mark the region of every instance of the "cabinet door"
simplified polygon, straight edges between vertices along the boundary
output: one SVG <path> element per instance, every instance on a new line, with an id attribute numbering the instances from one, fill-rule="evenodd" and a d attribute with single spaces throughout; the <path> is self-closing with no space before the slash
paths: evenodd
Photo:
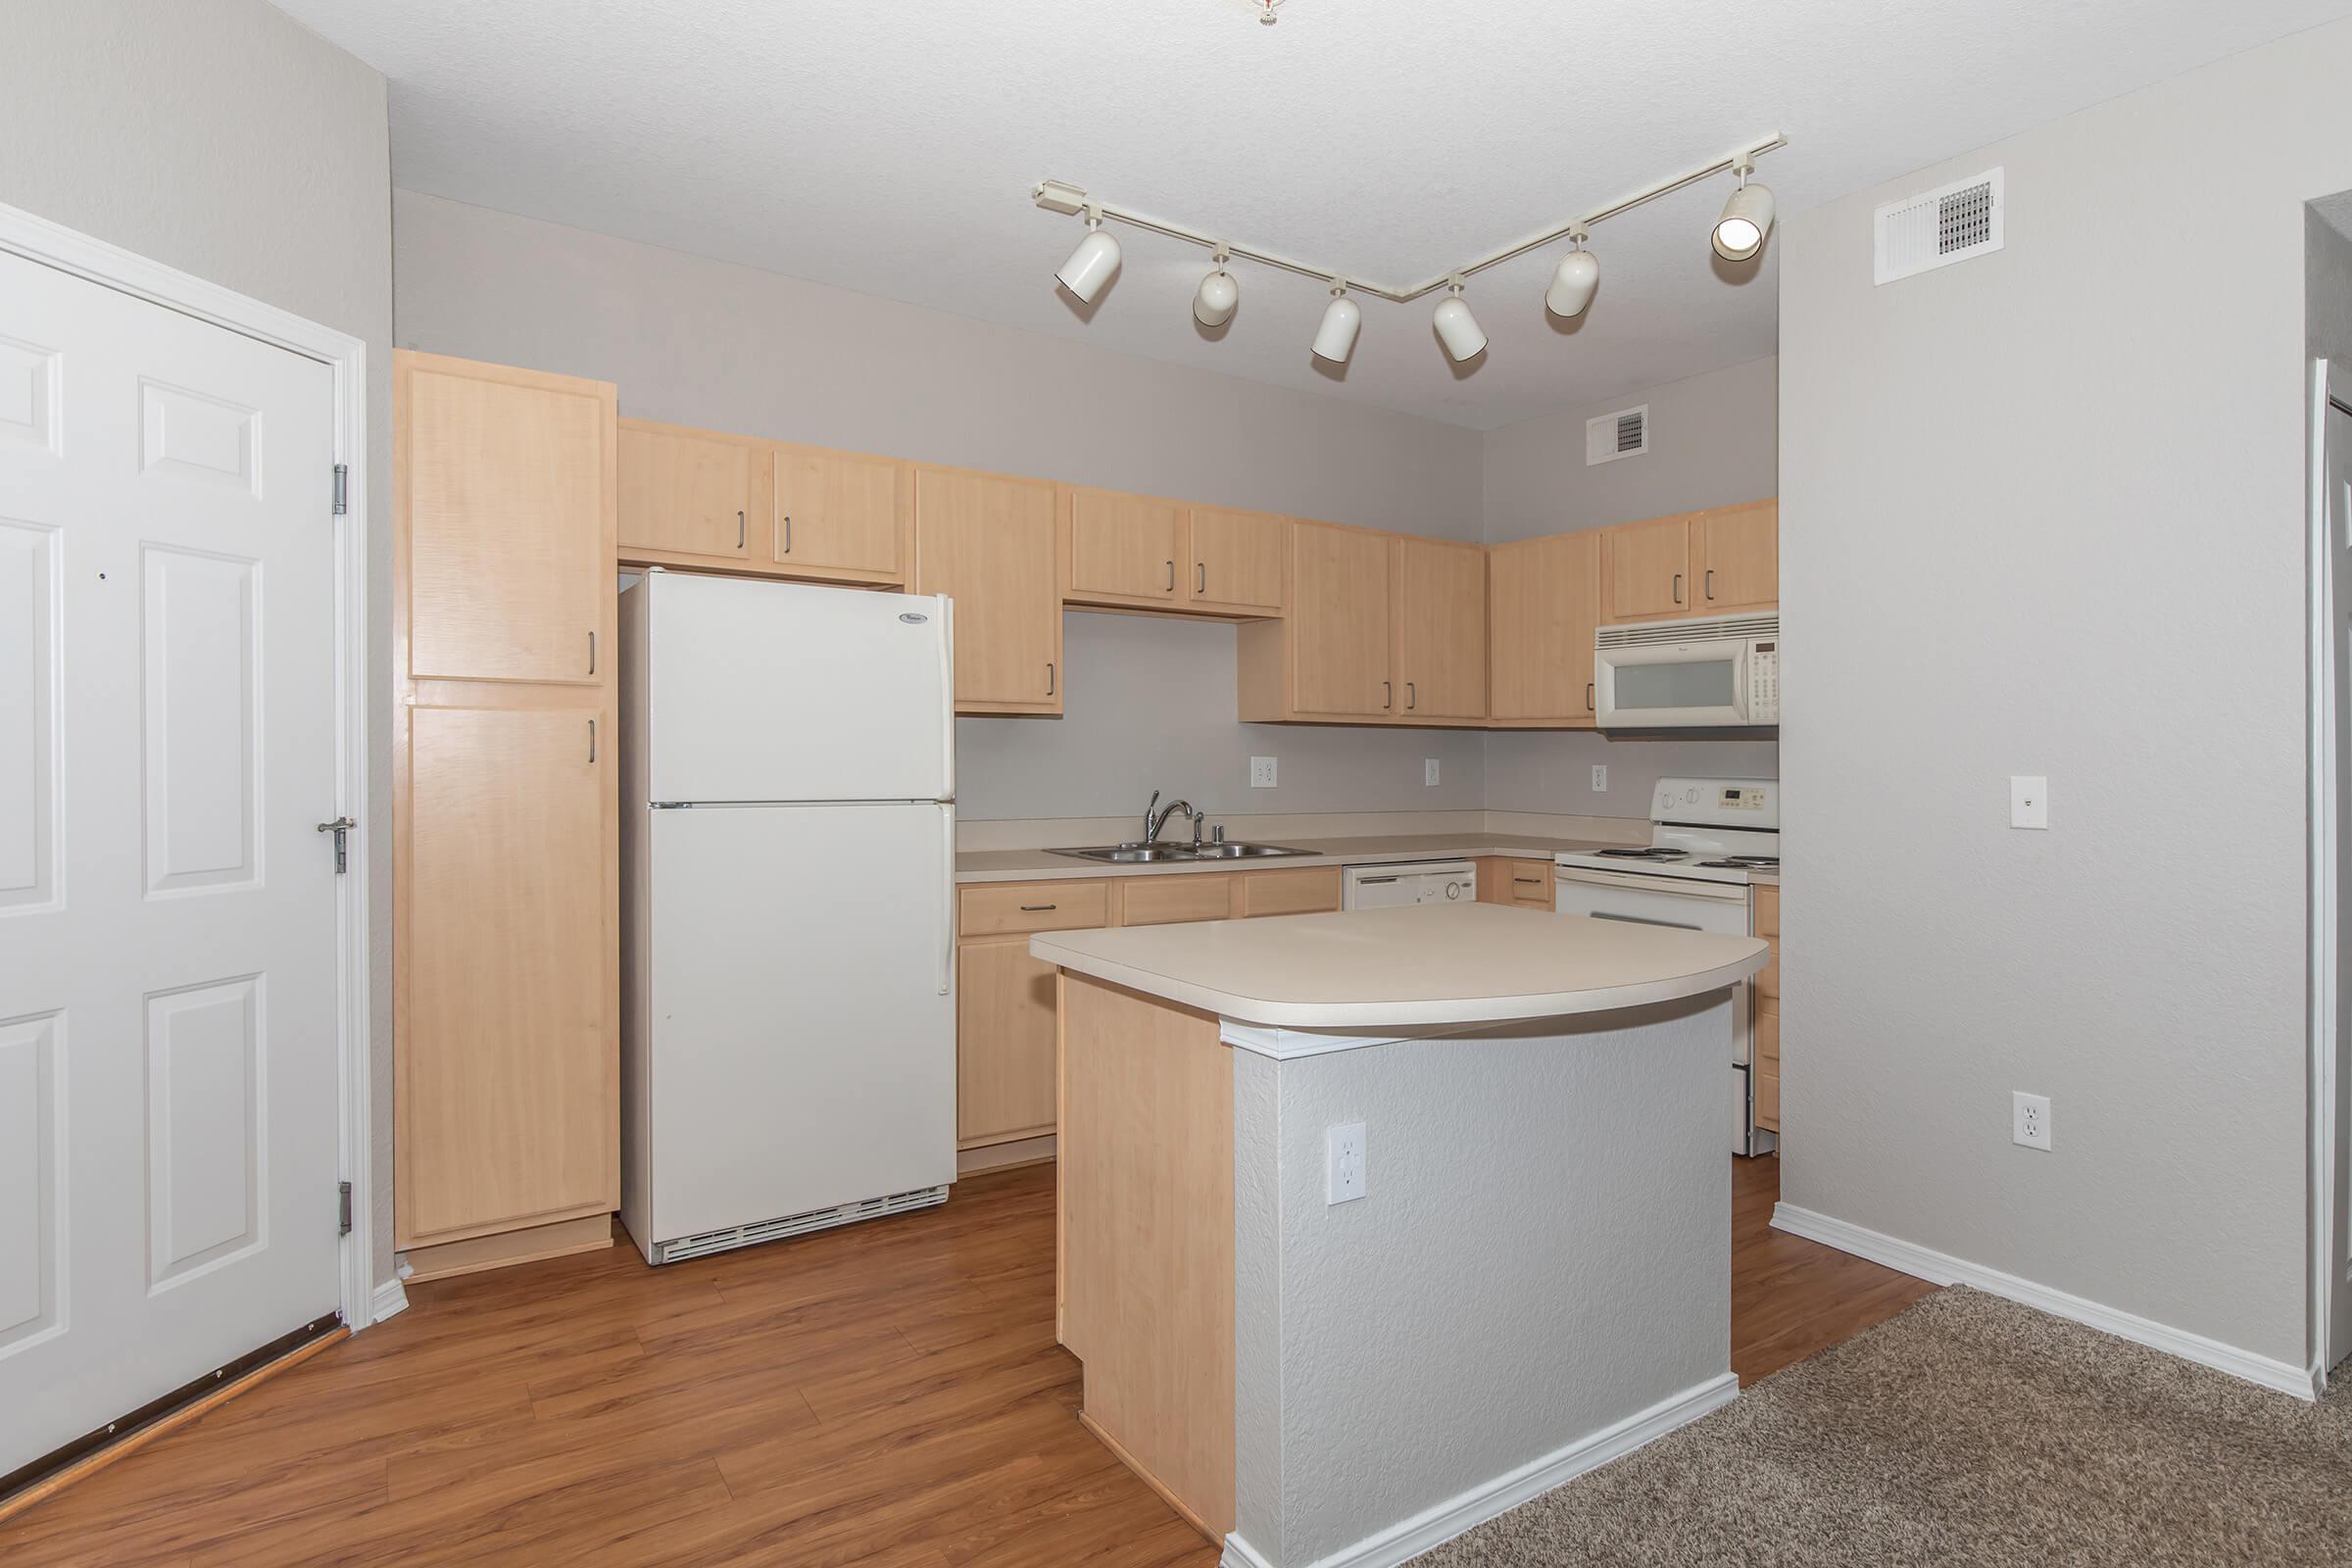
<path id="1" fill-rule="evenodd" d="M 1599 533 L 1587 530 L 1493 547 L 1490 553 L 1490 624 L 1491 714 L 1497 721 L 1543 722 L 1566 726 L 1591 725 L 1594 716 L 1592 677 L 1594 634 L 1599 616 Z"/>
<path id="2" fill-rule="evenodd" d="M 1302 913 L 1338 911 L 1342 906 L 1342 868 L 1334 866 L 1245 873 L 1237 879 L 1236 917 L 1245 918 Z"/>
<path id="3" fill-rule="evenodd" d="M 1184 569 L 1185 508 L 1180 504 L 1103 490 L 1076 489 L 1071 496 L 1070 589 L 1073 596 L 1174 603 L 1183 597 L 1179 579 Z"/>
<path id="4" fill-rule="evenodd" d="M 1696 598 L 1691 578 L 1691 516 L 1680 515 L 1607 529 L 1603 536 L 1604 614 L 1611 621 L 1668 618 L 1692 612 Z"/>
<path id="5" fill-rule="evenodd" d="M 1279 613 L 1284 607 L 1286 519 L 1272 514 L 1220 509 L 1193 508 L 1190 512 L 1190 576 L 1186 591 L 1191 602 L 1199 607 Z"/>
<path id="6" fill-rule="evenodd" d="M 402 950 L 397 1068 L 398 1245 L 443 1240 L 612 1209 L 617 1202 L 616 932 L 613 928 L 617 794 L 609 711 L 601 708 L 432 707 L 408 708 L 404 780 L 396 827 L 402 841 L 395 938 Z"/>
<path id="7" fill-rule="evenodd" d="M 1293 706 L 1301 714 L 1392 717 L 1396 698 L 1389 663 L 1392 654 L 1391 574 L 1394 539 L 1390 535 L 1299 520 L 1292 528 L 1292 571 L 1287 631 L 1292 641 Z"/>
<path id="8" fill-rule="evenodd" d="M 1120 925 L 1133 926 L 1225 919 L 1231 917 L 1232 880 L 1229 875 L 1180 872 L 1171 874 L 1139 876 L 1121 879 Z"/>
<path id="9" fill-rule="evenodd" d="M 779 446 L 773 452 L 774 504 L 769 551 L 777 565 L 821 576 L 890 582 L 903 582 L 913 491 L 912 466 L 896 460 L 798 446 Z"/>
<path id="10" fill-rule="evenodd" d="M 957 1046 L 957 1147 L 968 1148 L 1054 1132 L 1056 1118 L 1056 967 L 1030 956 L 1026 937 L 1009 940 L 968 941 L 958 947 Z"/>
<path id="11" fill-rule="evenodd" d="M 922 468 L 916 473 L 916 592 L 953 598 L 956 703 L 959 711 L 1060 712 L 1061 623 L 1055 493 L 1052 484 L 948 469 Z"/>
<path id="12" fill-rule="evenodd" d="M 1777 499 L 1735 507 L 1710 510 L 1700 514 L 1696 523 L 1699 605 L 1710 613 L 1777 605 Z"/>
<path id="13" fill-rule="evenodd" d="M 614 553 L 614 390 L 612 385 L 406 352 L 397 363 L 397 509 L 404 520 L 406 543 L 398 591 L 406 595 L 406 672 L 416 677 L 594 684 L 609 676 L 612 649 L 596 645 L 612 607 Z"/>
<path id="14" fill-rule="evenodd" d="M 624 554 L 632 548 L 734 559 L 747 558 L 755 540 L 764 535 L 767 520 L 754 486 L 763 480 L 763 450 L 758 443 L 641 421 L 621 421 L 617 427 L 618 544 Z"/>
<path id="15" fill-rule="evenodd" d="M 1405 537 L 1396 542 L 1396 711 L 1404 716 L 1428 719 L 1484 717 L 1487 699 L 1487 568 L 1483 547 Z"/>

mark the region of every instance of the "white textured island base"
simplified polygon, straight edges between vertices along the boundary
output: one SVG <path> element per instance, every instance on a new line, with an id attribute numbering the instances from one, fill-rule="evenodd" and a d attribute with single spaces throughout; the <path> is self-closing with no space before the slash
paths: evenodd
<path id="1" fill-rule="evenodd" d="M 1381 1568 L 1399 1562 L 1730 1399 L 1730 1172 L 1722 1150 L 1720 1078 L 1731 1025 L 1727 992 L 1639 1008 L 1481 1027 L 1476 1032 L 1278 1057 L 1232 1050 L 1235 1522 L 1224 1559 L 1233 1568 Z M 1326 1128 L 1365 1124 L 1366 1197 L 1326 1203 Z"/>

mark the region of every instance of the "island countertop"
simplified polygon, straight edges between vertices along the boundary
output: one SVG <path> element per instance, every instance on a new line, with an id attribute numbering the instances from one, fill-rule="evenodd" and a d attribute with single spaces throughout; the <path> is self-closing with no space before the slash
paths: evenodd
<path id="1" fill-rule="evenodd" d="M 1604 1011 L 1678 1000 L 1728 987 L 1762 968 L 1770 953 L 1764 940 L 1481 905 L 1432 905 L 1258 919 L 1052 932 L 1031 937 L 1030 952 L 1044 962 L 1239 1022 L 1285 1028 L 1409 1028 L 1528 1019 Z"/>

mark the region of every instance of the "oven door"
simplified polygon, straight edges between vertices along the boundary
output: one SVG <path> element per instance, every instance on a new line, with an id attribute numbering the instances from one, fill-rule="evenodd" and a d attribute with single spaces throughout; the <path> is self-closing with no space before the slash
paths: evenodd
<path id="1" fill-rule="evenodd" d="M 1595 721 L 1599 728 L 1651 728 L 1747 725 L 1754 721 L 1749 706 L 1751 645 L 1744 640 L 1711 639 L 1690 643 L 1595 649 Z"/>

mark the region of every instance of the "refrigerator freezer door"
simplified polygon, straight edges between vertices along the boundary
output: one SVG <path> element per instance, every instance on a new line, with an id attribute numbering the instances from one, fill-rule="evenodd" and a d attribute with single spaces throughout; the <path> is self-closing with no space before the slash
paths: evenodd
<path id="1" fill-rule="evenodd" d="M 662 572 L 648 575 L 649 800 L 668 802 L 938 800 L 954 797 L 951 632 L 948 602 L 941 598 Z"/>
<path id="2" fill-rule="evenodd" d="M 671 1240 L 942 1184 L 956 1180 L 956 1047 L 951 976 L 952 809 L 935 804 L 705 808 L 651 810 L 650 1139 L 652 1242 Z"/>

